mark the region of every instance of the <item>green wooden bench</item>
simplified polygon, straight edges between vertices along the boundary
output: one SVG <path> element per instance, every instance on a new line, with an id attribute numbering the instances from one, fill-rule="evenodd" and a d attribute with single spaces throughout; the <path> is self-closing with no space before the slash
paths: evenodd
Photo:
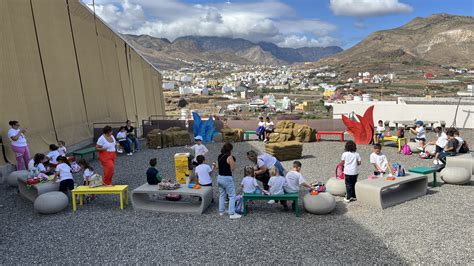
<path id="1" fill-rule="evenodd" d="M 266 201 L 271 200 L 290 200 L 294 201 L 292 206 L 296 216 L 298 217 L 300 216 L 300 212 L 298 204 L 299 193 L 287 193 L 279 195 L 268 195 L 262 194 L 248 193 L 244 193 L 243 196 L 244 211 L 244 215 L 247 215 L 248 210 L 247 206 L 247 202 L 251 200 L 262 200 Z"/>
<path id="2" fill-rule="evenodd" d="M 256 131 L 245 131 L 244 134 L 244 140 L 248 141 L 249 139 L 250 141 L 250 136 L 253 135 L 257 136 L 256 135 Z"/>
<path id="3" fill-rule="evenodd" d="M 96 147 L 94 146 L 92 147 L 90 147 L 75 151 L 73 153 L 74 156 L 80 156 L 82 159 L 85 155 L 92 154 L 92 157 L 95 161 L 96 153 Z"/>

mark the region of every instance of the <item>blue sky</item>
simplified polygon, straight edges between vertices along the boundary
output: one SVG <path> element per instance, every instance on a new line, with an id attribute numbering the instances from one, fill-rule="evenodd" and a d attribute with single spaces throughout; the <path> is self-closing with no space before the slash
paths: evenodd
<path id="1" fill-rule="evenodd" d="M 221 1 L 213 0 L 95 0 L 97 13 L 116 30 L 123 33 L 148 34 L 157 37 L 163 37 L 172 40 L 183 35 L 222 36 L 248 39 L 252 41 L 269 41 L 285 47 L 320 46 L 338 45 L 346 49 L 356 44 L 374 31 L 398 27 L 419 16 L 424 17 L 437 13 L 445 13 L 457 15 L 474 16 L 474 0 L 312 0 L 260 0 L 256 1 L 240 0 Z M 81 0 L 85 3 L 92 3 L 92 0 Z"/>

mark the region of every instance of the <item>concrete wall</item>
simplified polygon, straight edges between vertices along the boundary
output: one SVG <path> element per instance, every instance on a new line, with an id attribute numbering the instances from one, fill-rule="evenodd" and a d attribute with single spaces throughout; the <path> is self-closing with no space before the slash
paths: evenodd
<path id="1" fill-rule="evenodd" d="M 397 104 L 394 102 L 375 102 L 349 102 L 345 104 L 333 104 L 333 111 L 334 115 L 333 118 L 337 119 L 341 118 L 341 114 L 347 114 L 353 112 L 362 115 L 369 106 L 374 105 L 374 123 L 379 120 L 387 121 L 414 120 L 415 118 L 419 120 L 429 120 L 433 121 L 444 120 L 449 128 L 453 123 L 457 105 L 441 105 L 419 104 Z M 459 128 L 474 128 L 474 105 L 460 105 L 459 108 L 456 121 L 456 126 Z M 392 122 L 390 126 L 395 126 Z"/>
<path id="2" fill-rule="evenodd" d="M 119 36 L 77 0 L 0 0 L 0 131 L 7 153 L 7 157 L 10 162 L 15 162 L 6 134 L 9 128 L 8 121 L 17 119 L 23 128 L 27 128 L 27 138 L 32 154 L 46 151 L 49 144 L 63 140 L 70 146 L 92 141 L 93 123 L 130 120 L 138 122 L 151 116 L 164 114 L 164 104 L 161 85 L 161 74 Z M 0 155 L 0 166 L 4 163 L 3 156 Z"/>

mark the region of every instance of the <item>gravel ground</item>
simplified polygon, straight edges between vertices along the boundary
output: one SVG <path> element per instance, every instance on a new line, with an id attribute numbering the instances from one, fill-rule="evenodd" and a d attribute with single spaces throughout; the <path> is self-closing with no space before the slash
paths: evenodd
<path id="1" fill-rule="evenodd" d="M 40 215 L 34 212 L 32 204 L 17 195 L 16 190 L 0 185 L 0 199 L 3 205 L 0 209 L 0 264 L 121 263 L 183 263 L 302 264 L 329 263 L 392 264 L 422 263 L 435 264 L 474 264 L 472 215 L 474 190 L 472 184 L 468 186 L 444 185 L 430 189 L 426 196 L 383 210 L 371 209 L 357 202 L 346 204 L 338 197 L 336 209 L 331 215 L 318 216 L 305 213 L 298 219 L 292 212 L 283 212 L 280 206 L 257 202 L 251 208 L 249 215 L 238 220 L 231 220 L 226 216 L 218 216 L 217 201 L 201 216 L 166 214 L 136 211 L 130 206 L 120 211 L 117 196 L 101 196 L 93 203 L 80 207 L 75 214 L 69 209 L 55 215 Z M 131 190 L 146 182 L 145 173 L 149 158 L 158 157 L 162 175 L 172 177 L 174 173 L 173 154 L 185 151 L 181 146 L 159 150 L 142 150 L 132 157 L 118 156 L 114 184 L 129 184 Z M 335 140 L 304 144 L 302 173 L 308 181 L 324 181 L 333 176 L 335 167 L 343 150 L 343 145 Z M 250 149 L 263 149 L 263 144 L 256 142 L 235 143 L 238 170 L 234 176 L 237 184 L 242 178 L 242 168 L 249 163 L 245 158 L 245 152 Z M 416 156 L 399 155 L 394 147 L 384 147 L 384 151 L 392 162 L 400 162 L 405 168 L 431 164 L 431 160 L 422 160 Z M 363 160 L 361 168 L 360 179 L 366 178 L 372 170 L 368 162 L 372 147 L 362 145 L 357 148 Z M 222 144 L 209 144 L 210 159 L 214 161 Z M 282 164 L 288 169 L 292 165 L 289 161 Z M 93 167 L 100 168 L 96 160 Z M 213 191 L 217 199 L 217 186 Z"/>

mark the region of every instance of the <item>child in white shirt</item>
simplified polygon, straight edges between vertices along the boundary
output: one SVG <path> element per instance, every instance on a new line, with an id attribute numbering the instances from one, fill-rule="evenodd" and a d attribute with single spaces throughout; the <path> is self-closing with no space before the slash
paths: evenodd
<path id="1" fill-rule="evenodd" d="M 375 169 L 374 171 L 374 175 L 377 176 L 383 176 L 387 171 L 388 169 L 388 176 L 390 177 L 392 176 L 392 172 L 391 167 L 385 155 L 381 151 L 382 148 L 380 144 L 375 144 L 373 147 L 373 152 L 370 156 L 370 163 L 372 163 Z"/>
<path id="2" fill-rule="evenodd" d="M 270 176 L 271 176 L 268 183 L 269 187 L 269 191 L 270 195 L 279 195 L 284 194 L 284 186 L 286 182 L 286 181 L 285 177 L 281 176 L 278 170 L 274 167 L 269 171 Z M 272 204 L 276 202 L 273 200 L 271 200 L 267 203 Z"/>
<path id="3" fill-rule="evenodd" d="M 293 164 L 293 169 L 286 174 L 285 179 L 284 189 L 285 193 L 295 193 L 299 192 L 301 186 L 311 189 L 312 187 L 306 183 L 304 178 L 301 173 L 300 174 L 302 165 L 300 161 L 294 161 Z M 285 210 L 287 210 L 288 209 L 286 201 L 281 201 L 282 206 L 283 205 Z"/>
<path id="4" fill-rule="evenodd" d="M 422 151 L 423 151 L 425 146 L 426 138 L 426 130 L 425 130 L 423 121 L 419 121 L 416 121 L 416 128 L 415 129 L 411 128 L 410 129 L 411 132 L 416 135 L 415 141 L 419 143 L 420 146 L 417 148 Z"/>
<path id="5" fill-rule="evenodd" d="M 60 155 L 62 156 L 66 156 L 67 152 L 66 145 L 65 147 L 65 142 L 61 140 L 59 140 L 58 143 L 59 148 L 58 150 Z"/>
<path id="6" fill-rule="evenodd" d="M 38 153 L 34 155 L 34 158 L 29 161 L 28 165 L 29 177 L 34 178 L 32 177 L 36 177 L 41 173 L 45 173 L 47 172 L 46 168 L 43 163 L 46 159 L 46 157 L 45 155 L 41 153 Z"/>
<path id="7" fill-rule="evenodd" d="M 60 155 L 59 148 L 58 146 L 54 144 L 50 144 L 49 148 L 50 152 L 47 155 L 47 157 L 49 161 L 49 166 L 54 169 L 58 163 L 57 159 Z"/>
<path id="8" fill-rule="evenodd" d="M 93 167 L 89 165 L 89 163 L 83 158 L 82 158 L 77 162 L 83 171 L 83 184 L 84 186 L 88 186 L 90 185 L 90 181 L 93 175 L 95 174 L 94 171 Z M 95 195 L 87 195 L 86 200 L 88 201 L 93 200 L 95 199 Z"/>
<path id="9" fill-rule="evenodd" d="M 193 150 L 194 152 L 194 154 L 193 165 L 196 166 L 198 165 L 197 161 L 197 157 L 200 155 L 204 156 L 207 154 L 208 150 L 202 143 L 203 138 L 200 136 L 196 136 L 194 139 L 196 144 L 190 147 L 186 146 L 188 148 Z"/>
<path id="10" fill-rule="evenodd" d="M 244 168 L 244 172 L 245 176 L 241 182 L 243 193 L 255 193 L 258 187 L 260 189 L 255 178 L 254 173 L 254 168 L 251 166 L 247 166 Z"/>
<path id="11" fill-rule="evenodd" d="M 376 144 L 379 143 L 382 138 L 383 138 L 385 130 L 385 127 L 382 120 L 379 120 L 377 125 L 375 129 L 374 139 L 374 143 Z"/>
<path id="12" fill-rule="evenodd" d="M 346 202 L 356 201 L 355 186 L 357 180 L 359 172 L 359 167 L 361 164 L 361 159 L 360 154 L 356 152 L 357 148 L 356 144 L 352 141 L 348 141 L 345 145 L 345 152 L 342 154 L 341 159 L 344 166 L 345 181 L 346 187 L 346 196 L 343 200 Z"/>
<path id="13" fill-rule="evenodd" d="M 214 163 L 212 169 L 208 164 L 204 164 L 206 158 L 202 155 L 198 155 L 196 159 L 197 159 L 197 164 L 198 164 L 195 169 L 196 177 L 195 183 L 200 185 L 203 186 L 212 186 L 212 176 L 211 178 L 212 173 L 215 169 L 216 165 Z"/>
<path id="14" fill-rule="evenodd" d="M 61 191 L 66 194 L 68 190 L 73 190 L 74 188 L 74 182 L 71 170 L 71 168 L 68 161 L 66 157 L 62 156 L 58 156 L 57 159 L 58 164 L 56 167 L 56 172 L 54 176 L 54 181 L 56 181 L 59 179 L 60 182 L 59 187 L 59 191 Z"/>
<path id="15" fill-rule="evenodd" d="M 129 157 L 133 155 L 130 142 L 129 141 L 127 137 L 127 132 L 125 127 L 123 126 L 121 127 L 120 127 L 119 131 L 117 134 L 117 139 L 119 143 L 123 148 Z"/>

